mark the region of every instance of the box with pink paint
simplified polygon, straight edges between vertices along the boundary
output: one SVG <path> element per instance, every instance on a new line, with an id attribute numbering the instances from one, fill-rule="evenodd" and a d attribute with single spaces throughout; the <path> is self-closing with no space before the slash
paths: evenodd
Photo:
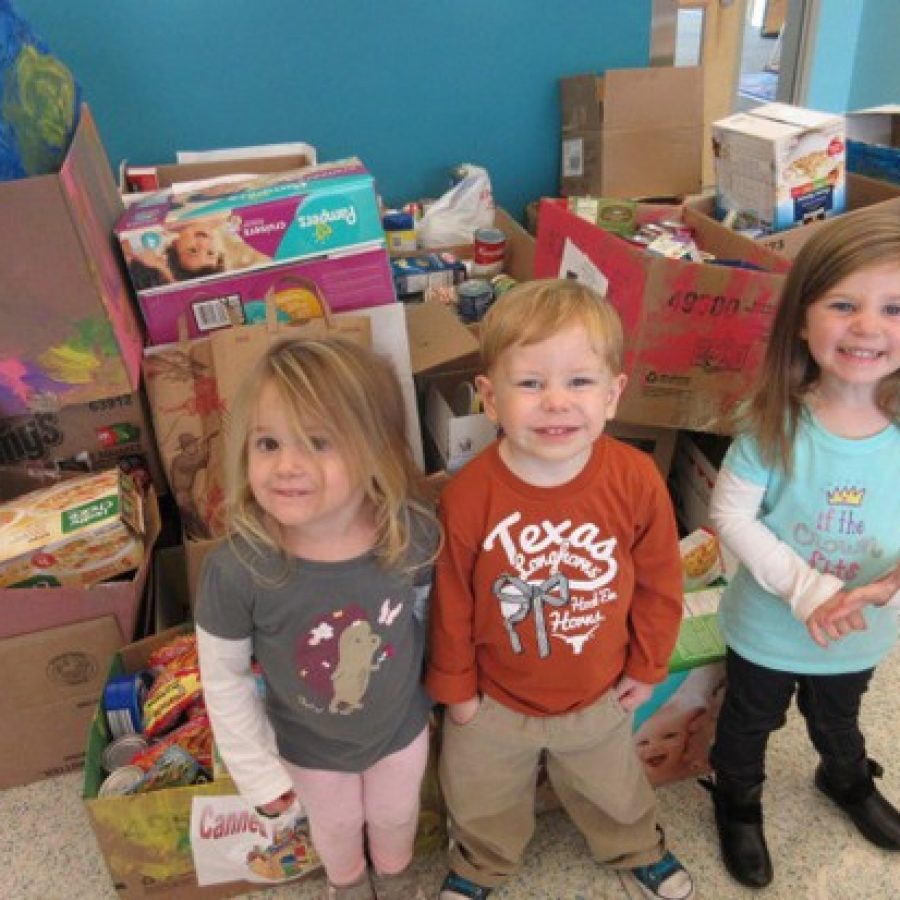
<path id="1" fill-rule="evenodd" d="M 136 391 L 139 383 L 142 340 L 139 316 L 129 292 L 127 278 L 110 234 L 123 208 L 109 162 L 89 109 L 85 107 L 60 172 L 0 183 L 0 271 L 2 275 L 2 299 L 0 309 L 0 418 L 46 412 Z"/>
<path id="2" fill-rule="evenodd" d="M 715 259 L 699 262 L 656 255 L 569 212 L 564 201 L 544 200 L 540 207 L 534 269 L 536 278 L 578 276 L 604 288 L 622 320 L 625 337 L 625 370 L 629 381 L 618 408 L 617 420 L 635 424 L 713 432 L 725 430 L 724 415 L 744 396 L 762 361 L 789 260 L 689 208 L 637 204 L 638 221 L 680 218 L 692 231 L 697 245 Z"/>
<path id="3" fill-rule="evenodd" d="M 138 297 L 150 344 L 170 343 L 179 340 L 179 319 L 184 319 L 188 337 L 193 338 L 224 327 L 265 320 L 267 302 L 274 303 L 279 321 L 299 321 L 319 314 L 323 304 L 336 313 L 391 303 L 396 301 L 388 254 L 384 249 L 373 249 L 357 253 L 307 260 L 230 275 L 198 283 L 189 282 L 167 289 L 143 292 Z"/>
<path id="4" fill-rule="evenodd" d="M 114 228 L 137 294 L 186 281 L 207 281 L 235 272 L 253 270 L 280 263 L 384 247 L 385 239 L 372 177 L 356 157 L 212 186 L 189 185 L 153 194 L 129 207 Z"/>

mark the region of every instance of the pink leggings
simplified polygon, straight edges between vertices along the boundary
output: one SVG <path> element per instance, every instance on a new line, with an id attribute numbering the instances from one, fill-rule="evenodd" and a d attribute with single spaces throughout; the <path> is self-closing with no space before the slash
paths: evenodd
<path id="1" fill-rule="evenodd" d="M 284 761 L 299 798 L 308 815 L 312 840 L 325 868 L 329 881 L 335 885 L 353 884 L 365 872 L 364 833 L 368 839 L 368 848 L 374 868 L 382 874 L 395 874 L 404 870 L 411 860 L 414 840 L 418 822 L 420 790 L 428 755 L 428 731 L 427 726 L 409 745 L 379 761 L 361 773 L 347 773 L 297 767 Z"/>

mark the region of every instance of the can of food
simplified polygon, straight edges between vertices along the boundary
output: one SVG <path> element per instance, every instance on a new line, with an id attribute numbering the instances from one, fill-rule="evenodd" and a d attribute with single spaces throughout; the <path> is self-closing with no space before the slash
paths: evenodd
<path id="1" fill-rule="evenodd" d="M 128 765 L 136 754 L 148 748 L 149 744 L 147 740 L 139 734 L 129 733 L 116 738 L 107 745 L 102 754 L 101 761 L 105 770 L 110 773 L 124 766 Z"/>
<path id="2" fill-rule="evenodd" d="M 500 274 L 492 278 L 490 282 L 492 287 L 494 298 L 495 300 L 512 288 L 518 284 L 517 280 L 506 274 Z"/>
<path id="3" fill-rule="evenodd" d="M 113 677 L 106 684 L 103 694 L 103 707 L 110 732 L 114 739 L 123 735 L 142 731 L 143 721 L 143 707 L 152 679 L 148 672 L 142 671 L 134 674 Z"/>
<path id="4" fill-rule="evenodd" d="M 506 237 L 499 228 L 478 228 L 474 233 L 474 239 L 472 263 L 473 274 L 476 278 L 493 276 L 501 273 L 506 249 Z"/>
<path id="5" fill-rule="evenodd" d="M 460 284 L 457 288 L 457 302 L 459 317 L 463 322 L 472 323 L 480 321 L 494 300 L 493 288 L 489 282 L 479 279 L 470 279 Z"/>
<path id="6" fill-rule="evenodd" d="M 144 779 L 144 772 L 139 766 L 126 765 L 118 768 L 114 771 L 103 781 L 98 790 L 98 796 L 124 795 L 130 793 Z"/>

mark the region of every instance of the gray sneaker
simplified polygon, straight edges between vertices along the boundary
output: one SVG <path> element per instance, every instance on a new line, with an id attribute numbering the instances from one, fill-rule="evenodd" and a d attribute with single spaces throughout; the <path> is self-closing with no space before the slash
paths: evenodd
<path id="1" fill-rule="evenodd" d="M 376 900 L 376 895 L 374 892 L 368 871 L 365 871 L 358 881 L 350 885 L 338 886 L 328 883 L 327 890 L 327 900 Z"/>

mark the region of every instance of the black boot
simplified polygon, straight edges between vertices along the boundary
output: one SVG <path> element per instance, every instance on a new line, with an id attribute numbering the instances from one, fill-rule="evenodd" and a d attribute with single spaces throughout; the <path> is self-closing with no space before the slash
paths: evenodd
<path id="1" fill-rule="evenodd" d="M 741 884 L 753 888 L 760 888 L 770 884 L 773 878 L 773 870 L 764 834 L 761 802 L 762 782 L 749 787 L 717 775 L 716 781 L 701 779 L 699 783 L 711 792 L 713 798 L 715 817 L 723 860 L 727 870 Z"/>
<path id="2" fill-rule="evenodd" d="M 818 766 L 815 775 L 815 785 L 849 816 L 863 836 L 878 847 L 894 851 L 900 850 L 900 812 L 878 791 L 873 779 L 884 774 L 881 766 L 873 760 L 865 758 L 851 765 L 837 765 L 829 761 Z"/>

